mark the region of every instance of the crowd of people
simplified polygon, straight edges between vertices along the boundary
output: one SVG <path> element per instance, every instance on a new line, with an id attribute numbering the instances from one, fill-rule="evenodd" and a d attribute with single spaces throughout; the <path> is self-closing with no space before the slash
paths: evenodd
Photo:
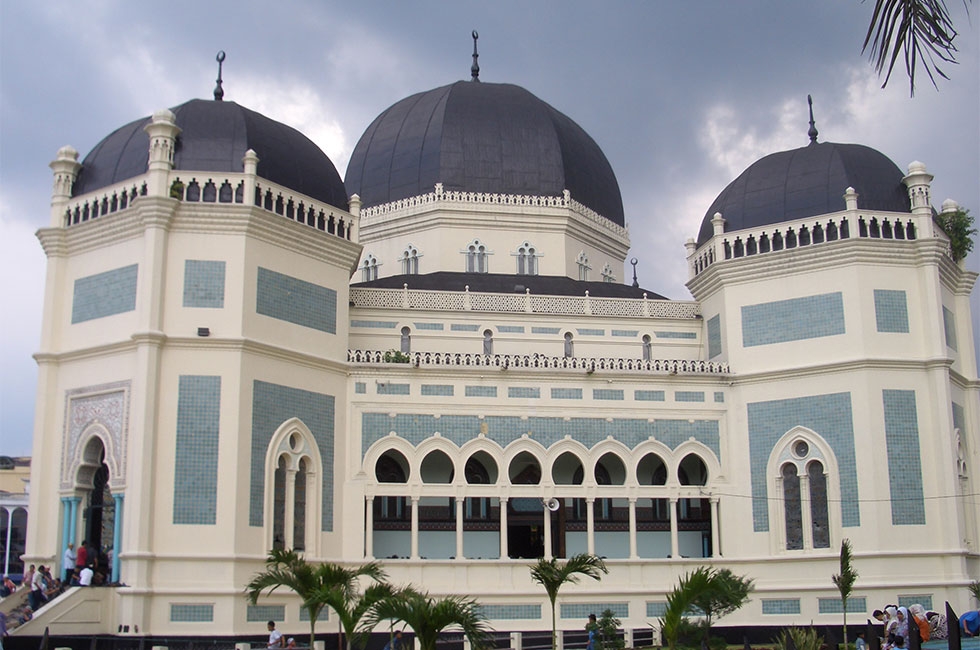
<path id="1" fill-rule="evenodd" d="M 881 650 L 901 650 L 907 647 L 911 626 L 915 626 L 922 641 L 949 639 L 948 619 L 944 613 L 928 611 L 920 604 L 914 604 L 907 607 L 888 604 L 883 610 L 875 609 L 872 616 L 884 625 L 884 635 L 881 640 Z M 952 624 L 958 627 L 961 637 L 980 636 L 980 610 L 974 611 L 970 610 Z"/>

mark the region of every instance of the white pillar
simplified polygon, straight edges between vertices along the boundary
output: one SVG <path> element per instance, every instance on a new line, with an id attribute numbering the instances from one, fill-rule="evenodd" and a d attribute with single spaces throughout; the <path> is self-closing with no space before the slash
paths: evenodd
<path id="1" fill-rule="evenodd" d="M 374 559 L 373 546 L 373 507 L 374 497 L 369 495 L 366 499 L 365 526 L 364 525 L 365 535 L 365 557 L 368 561 Z"/>
<path id="2" fill-rule="evenodd" d="M 810 500 L 809 478 L 805 470 L 799 477 L 800 497 L 802 516 L 802 529 L 803 544 L 805 549 L 813 548 L 812 521 L 811 505 Z"/>
<path id="3" fill-rule="evenodd" d="M 181 133 L 181 129 L 176 125 L 176 115 L 168 109 L 161 109 L 152 114 L 151 122 L 142 129 L 149 135 L 147 190 L 148 196 L 169 197 L 170 185 L 170 172 L 173 168 L 176 138 Z"/>
<path id="4" fill-rule="evenodd" d="M 595 555 L 594 525 L 594 505 L 595 499 L 590 497 L 591 498 L 586 498 L 587 540 L 587 551 L 589 555 Z"/>
<path id="5" fill-rule="evenodd" d="M 4 575 L 9 574 L 9 562 L 11 545 L 11 541 L 13 525 L 12 516 L 13 518 L 13 511 L 5 507 L 2 509 L 7 512 L 7 531 L 4 562 Z"/>
<path id="6" fill-rule="evenodd" d="M 721 557 L 719 522 L 718 512 L 719 506 L 719 497 L 711 497 L 710 501 L 711 515 L 711 529 L 712 551 L 712 557 Z"/>
<path id="7" fill-rule="evenodd" d="M 284 524 L 284 546 L 287 550 L 295 548 L 296 542 L 294 538 L 295 522 L 295 488 L 297 469 L 287 467 L 285 479 L 285 501 Z"/>
<path id="8" fill-rule="evenodd" d="M 248 149 L 243 158 L 243 169 L 245 176 L 243 190 L 243 205 L 253 206 L 255 202 L 256 176 L 259 158 L 253 149 Z"/>
<path id="9" fill-rule="evenodd" d="M 499 505 L 500 551 L 500 559 L 506 559 L 509 557 L 508 542 L 508 523 L 507 516 L 508 498 L 499 498 Z"/>
<path id="10" fill-rule="evenodd" d="M 455 503 L 456 507 L 455 515 L 456 535 L 456 559 L 460 561 L 463 557 L 463 517 L 465 497 L 456 497 Z"/>
<path id="11" fill-rule="evenodd" d="M 544 544 L 544 559 L 549 560 L 553 557 L 552 552 L 552 531 L 551 526 L 552 514 L 550 509 L 545 505 L 543 508 L 543 522 Z"/>
<path id="12" fill-rule="evenodd" d="M 629 553 L 630 559 L 638 559 L 637 542 L 637 525 L 636 502 L 636 497 L 629 497 Z M 632 647 L 629 643 L 627 647 Z"/>
<path id="13" fill-rule="evenodd" d="M 411 497 L 411 559 L 415 560 L 419 559 L 419 553 L 418 549 L 419 545 L 419 523 L 418 512 L 420 499 L 417 497 Z"/>
<path id="14" fill-rule="evenodd" d="M 678 520 L 678 497 L 670 497 L 670 522 L 671 544 L 671 558 L 679 558 Z"/>

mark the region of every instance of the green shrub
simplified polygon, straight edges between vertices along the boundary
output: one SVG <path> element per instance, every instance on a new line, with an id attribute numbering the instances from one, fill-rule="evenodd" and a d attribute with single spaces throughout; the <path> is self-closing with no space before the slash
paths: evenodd
<path id="1" fill-rule="evenodd" d="M 820 650 L 824 643 L 823 638 L 819 636 L 814 628 L 789 627 L 785 629 L 774 640 L 777 650 L 789 650 L 790 646 L 789 642 L 790 638 L 796 650 Z"/>

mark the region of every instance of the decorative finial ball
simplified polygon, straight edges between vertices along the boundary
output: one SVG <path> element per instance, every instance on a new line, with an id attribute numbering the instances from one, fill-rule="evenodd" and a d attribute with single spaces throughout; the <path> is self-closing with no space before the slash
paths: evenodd
<path id="1" fill-rule="evenodd" d="M 164 108 L 165 109 L 160 109 L 154 112 L 152 116 L 152 122 L 166 122 L 171 124 L 175 124 L 176 117 L 174 113 L 168 109 Z"/>
<path id="2" fill-rule="evenodd" d="M 226 56 L 225 52 L 222 50 L 217 53 L 216 60 L 217 62 L 221 63 L 225 60 Z"/>
<path id="3" fill-rule="evenodd" d="M 473 30 L 472 32 L 472 36 L 474 39 L 478 39 L 479 36 L 477 30 Z"/>
<path id="4" fill-rule="evenodd" d="M 60 148 L 57 153 L 57 159 L 66 159 L 78 161 L 79 153 L 76 149 L 69 145 L 67 145 Z"/>
<path id="5" fill-rule="evenodd" d="M 960 206 L 955 200 L 949 198 L 942 202 L 942 213 L 955 212 L 959 210 Z"/>
<path id="6" fill-rule="evenodd" d="M 908 173 L 922 172 L 926 172 L 926 168 L 925 164 L 917 160 L 912 162 L 908 166 Z"/>
<path id="7" fill-rule="evenodd" d="M 634 257 L 630 260 L 631 265 L 636 266 L 638 263 L 638 259 Z"/>

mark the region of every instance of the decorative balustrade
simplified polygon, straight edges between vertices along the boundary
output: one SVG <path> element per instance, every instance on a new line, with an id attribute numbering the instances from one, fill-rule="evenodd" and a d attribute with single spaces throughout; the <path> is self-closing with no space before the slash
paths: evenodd
<path id="1" fill-rule="evenodd" d="M 141 177 L 137 177 L 83 196 L 69 202 L 65 211 L 65 227 L 78 224 L 126 209 L 140 196 L 145 196 L 147 192 L 146 180 Z"/>
<path id="2" fill-rule="evenodd" d="M 555 315 L 592 315 L 618 317 L 674 319 L 693 319 L 701 315 L 700 303 L 690 301 L 653 300 L 645 298 L 598 298 L 586 296 L 554 296 L 508 293 L 483 293 L 469 292 L 468 287 L 463 291 L 411 290 L 406 286 L 401 289 L 390 289 L 351 287 L 350 300 L 353 306 L 367 308 L 426 310 L 435 311 L 465 311 L 511 313 L 533 313 Z"/>
<path id="3" fill-rule="evenodd" d="M 413 352 L 406 363 L 401 355 L 393 355 L 389 352 L 373 350 L 348 350 L 348 362 L 354 364 L 391 364 L 409 367 L 462 367 L 507 369 L 580 370 L 589 373 L 600 371 L 633 372 L 660 374 L 707 374 L 722 375 L 729 374 L 729 364 L 699 360 L 678 360 L 674 359 L 656 360 L 546 356 L 538 353 L 523 355 L 486 355 L 471 353 L 439 352 Z"/>

